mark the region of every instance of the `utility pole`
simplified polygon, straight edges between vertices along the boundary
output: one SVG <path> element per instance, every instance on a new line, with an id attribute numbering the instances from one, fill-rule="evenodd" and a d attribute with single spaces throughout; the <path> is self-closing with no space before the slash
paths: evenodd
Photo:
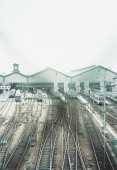
<path id="1" fill-rule="evenodd" d="M 103 128 L 105 132 L 106 124 L 106 84 L 104 80 L 104 96 L 103 94 L 104 98 L 104 102 L 103 115 Z"/>
<path id="2" fill-rule="evenodd" d="M 94 106 L 94 81 L 93 83 L 93 108 Z"/>
<path id="3" fill-rule="evenodd" d="M 103 129 L 105 134 L 106 122 L 106 70 L 105 68 L 104 78 L 104 82 L 102 84 L 103 91 L 102 89 L 103 93 L 104 101 L 103 116 Z"/>
<path id="4" fill-rule="evenodd" d="M 105 70 L 104 79 L 103 86 L 103 90 L 104 102 L 103 115 L 103 127 L 104 139 L 104 170 L 105 168 L 105 163 L 106 165 L 105 158 L 105 151 L 106 143 L 105 139 L 106 140 L 105 136 L 106 126 L 106 68 Z"/>
<path id="5" fill-rule="evenodd" d="M 106 82 L 104 79 L 104 81 L 100 83 L 100 86 L 101 90 L 100 94 L 102 94 L 103 98 L 103 103 L 104 101 L 103 106 L 103 112 L 102 110 L 103 116 L 102 114 L 103 120 L 102 118 L 103 131 L 105 131 L 106 125 Z"/>

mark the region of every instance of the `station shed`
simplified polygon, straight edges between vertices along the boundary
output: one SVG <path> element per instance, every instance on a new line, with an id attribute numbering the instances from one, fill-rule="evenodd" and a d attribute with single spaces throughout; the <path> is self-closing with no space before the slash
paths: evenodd
<path id="1" fill-rule="evenodd" d="M 4 82 L 4 76 L 2 75 L 0 75 L 0 84 Z"/>
<path id="2" fill-rule="evenodd" d="M 47 68 L 43 70 L 32 75 L 28 76 L 28 84 L 32 84 L 33 86 L 49 88 L 53 88 L 54 86 L 54 82 L 57 82 L 58 84 L 58 86 L 60 86 L 64 83 L 66 79 L 70 82 L 71 82 L 71 77 L 61 72 L 49 67 L 47 67 Z"/>
<path id="3" fill-rule="evenodd" d="M 84 68 L 76 70 L 71 71 L 68 75 L 72 77 L 72 82 L 76 83 L 74 82 L 79 81 L 83 89 L 84 84 L 83 86 L 83 83 L 88 82 L 89 82 L 90 86 L 94 86 L 94 83 L 96 88 L 96 86 L 98 87 L 100 86 L 100 82 L 101 82 L 105 81 L 108 85 L 111 82 L 113 82 L 113 78 L 117 76 L 117 73 L 109 69 L 99 65 L 97 66 L 98 65 L 94 65 Z"/>
<path id="4" fill-rule="evenodd" d="M 13 85 L 14 84 L 22 83 L 26 83 L 27 81 L 27 76 L 21 73 L 20 74 L 19 68 L 19 64 L 15 64 L 17 63 L 13 64 L 13 69 L 12 73 L 5 75 L 4 80 L 6 82 Z"/>
<path id="5" fill-rule="evenodd" d="M 117 73 L 109 69 L 99 65 L 98 66 L 94 65 L 80 69 L 74 70 L 67 74 L 65 74 L 52 68 L 48 67 L 36 73 L 29 75 L 22 74 L 19 70 L 19 64 L 15 63 L 14 65 L 13 63 L 13 70 L 10 74 L 4 75 L 0 75 L 0 83 L 7 83 L 11 85 L 11 87 L 15 88 L 16 87 L 21 89 L 34 88 L 50 88 L 50 89 L 54 88 L 54 83 L 57 83 L 58 85 L 58 89 L 60 88 L 64 88 L 64 84 L 67 80 L 68 82 L 68 88 L 72 88 L 74 89 L 77 84 L 78 81 L 79 83 L 79 87 L 77 88 L 83 87 L 86 82 L 89 82 L 89 85 L 92 86 L 94 85 L 99 87 L 100 83 L 100 82 L 105 81 L 108 83 L 111 82 L 113 82 L 113 78 L 117 77 Z"/>
<path id="6" fill-rule="evenodd" d="M 15 63 L 14 65 L 13 63 L 13 71 L 11 73 L 4 76 L 3 75 L 3 79 L 1 79 L 1 82 L 7 83 L 11 85 L 11 88 L 15 88 L 26 89 L 30 89 L 35 88 L 33 89 L 39 88 L 43 88 L 47 89 L 48 88 L 52 89 L 54 87 L 54 83 L 57 82 L 58 86 L 58 88 L 60 87 L 64 87 L 64 83 L 66 80 L 67 78 L 68 82 L 71 82 L 71 77 L 66 74 L 63 73 L 54 69 L 50 68 L 49 67 L 43 70 L 38 72 L 31 75 L 27 75 L 20 73 L 19 68 L 19 64 Z"/>
<path id="7" fill-rule="evenodd" d="M 114 77 L 117 76 L 117 73 L 109 69 L 99 65 L 99 66 L 94 65 L 92 66 L 81 69 L 71 71 L 68 75 L 72 77 L 72 81 L 75 82 L 78 80 L 78 81 L 83 82 L 87 81 L 91 82 L 95 82 L 93 81 L 98 82 L 105 81 L 112 82 Z"/>

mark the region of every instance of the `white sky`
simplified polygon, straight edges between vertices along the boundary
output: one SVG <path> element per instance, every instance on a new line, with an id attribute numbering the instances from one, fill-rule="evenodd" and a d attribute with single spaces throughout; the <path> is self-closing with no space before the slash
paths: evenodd
<path id="1" fill-rule="evenodd" d="M 12 64 L 17 62 L 20 66 L 21 73 L 28 74 L 34 73 L 39 71 L 47 67 L 51 67 L 65 73 L 69 72 L 71 70 L 77 69 L 85 67 L 92 65 L 101 65 L 105 67 L 111 68 L 112 70 L 117 72 L 117 4 L 117 0 L 0 0 L 0 73 L 4 72 L 8 73 L 12 71 Z"/>

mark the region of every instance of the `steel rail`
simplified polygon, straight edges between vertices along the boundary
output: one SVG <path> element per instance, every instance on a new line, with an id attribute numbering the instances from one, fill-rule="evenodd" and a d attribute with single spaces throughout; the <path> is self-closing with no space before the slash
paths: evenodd
<path id="1" fill-rule="evenodd" d="M 62 165 L 62 170 L 64 170 L 64 168 L 66 161 L 65 163 L 66 154 L 67 156 L 67 157 L 69 165 L 69 169 L 72 170 L 71 162 L 70 158 L 69 149 L 69 131 L 67 131 L 67 136 L 65 140 L 65 148 L 64 157 Z"/>
<path id="2" fill-rule="evenodd" d="M 10 102 L 10 99 L 9 98 L 5 101 L 5 104 L 0 108 L 0 112 L 2 112 L 2 109 L 6 108 L 6 105 L 8 105 L 8 103 Z M 2 114 L 0 113 L 0 114 Z"/>
<path id="3" fill-rule="evenodd" d="M 75 112 L 75 130 L 76 136 L 75 138 L 74 134 L 72 130 L 72 123 L 71 125 L 72 121 L 71 119 L 70 123 L 69 124 L 67 120 L 67 122 L 69 129 L 69 131 L 71 132 L 76 148 L 77 152 L 76 155 L 79 156 L 79 157 L 82 167 L 83 170 L 86 170 L 85 164 L 83 159 L 81 151 L 79 142 L 78 138 L 77 127 L 78 115 L 76 109 Z M 73 99 L 75 100 L 72 100 L 72 104 L 74 107 L 74 102 L 76 107 L 76 105 L 77 99 Z M 72 112 L 71 115 L 73 114 L 73 110 L 70 111 Z M 72 117 L 70 118 L 72 119 Z"/>
<path id="4" fill-rule="evenodd" d="M 37 161 L 36 166 L 36 168 L 34 169 L 38 170 L 40 168 L 42 159 L 43 158 L 43 154 L 45 147 L 48 143 L 47 143 L 50 139 L 50 147 L 47 148 L 51 150 L 48 152 L 50 152 L 48 156 L 49 156 L 49 169 L 51 169 L 53 165 L 53 158 L 54 154 L 55 146 L 57 139 L 58 134 L 60 125 L 61 125 L 61 121 L 59 119 L 59 117 L 61 116 L 57 115 L 57 117 L 54 121 L 53 123 L 53 117 L 52 119 L 52 123 L 50 127 L 49 128 L 49 132 L 45 132 L 48 134 L 43 133 L 43 138 L 41 142 L 41 147 L 39 152 Z M 57 121 L 59 120 L 60 121 L 59 125 L 57 122 Z M 57 99 L 56 103 L 58 101 Z M 54 138 L 52 136 L 53 134 Z M 56 128 L 56 132 L 55 130 Z M 55 136 L 54 134 L 55 132 Z"/>
<path id="5" fill-rule="evenodd" d="M 95 137 L 97 133 L 98 140 L 99 138 L 100 143 L 103 148 L 105 153 L 106 159 L 103 161 L 107 161 L 107 159 L 110 164 L 110 168 L 113 170 L 114 170 L 114 168 L 108 154 L 106 150 L 107 149 L 104 149 L 104 145 L 97 130 L 96 129 L 96 128 L 90 116 L 89 115 L 88 113 L 89 118 L 91 125 L 92 123 L 93 130 L 95 130 L 95 134 L 96 132 Z M 99 170 L 100 168 L 100 164 L 98 160 L 99 160 L 98 155 L 97 157 L 97 152 L 95 148 L 93 140 L 91 135 L 90 130 L 87 124 L 85 124 L 88 130 L 89 136 L 90 134 L 90 138 L 92 145 L 93 149 L 96 160 L 96 161 L 98 168 Z"/>
<path id="6" fill-rule="evenodd" d="M 13 150 L 9 158 L 8 157 L 7 155 L 4 161 L 3 166 L 4 167 L 6 167 L 8 164 L 13 155 L 16 151 L 18 147 L 21 143 L 23 139 L 24 136 L 25 138 L 25 134 L 29 132 L 28 131 L 32 128 L 29 127 L 31 126 L 30 123 L 31 122 L 29 122 L 22 134 L 18 142 L 18 143 Z M 16 122 L 20 123 L 17 121 L 16 121 Z M 21 115 L 20 116 L 21 118 Z M 23 118 L 23 117 L 22 116 L 22 118 Z M 18 119 L 19 119 L 19 118 L 18 117 Z M 27 137 L 28 137 L 28 136 L 27 135 Z M 25 151 L 25 150 L 24 149 L 24 151 Z"/>
<path id="7" fill-rule="evenodd" d="M 18 144 L 16 145 L 11 154 L 9 158 L 8 158 L 6 162 L 4 162 L 3 167 L 5 168 L 9 168 L 7 167 L 11 159 L 15 153 L 17 149 L 20 145 L 22 141 L 23 138 L 27 135 L 26 134 L 27 130 L 29 130 L 31 126 L 29 123 L 29 125 L 25 130 L 25 131 L 22 135 L 22 139 L 20 138 L 20 140 Z M 21 149 L 23 149 L 22 147 Z M 30 126 L 30 127 L 29 128 L 29 126 Z M 21 155 L 20 154 L 20 156 L 21 156 Z M 16 163 L 16 162 L 15 161 L 15 163 Z"/>
<path id="8" fill-rule="evenodd" d="M 42 158 L 42 155 L 43 155 L 43 151 L 49 136 L 51 134 L 52 131 L 52 129 L 54 127 L 54 125 L 52 125 L 46 137 L 44 143 L 42 144 L 42 147 L 41 146 L 40 152 L 38 157 L 37 166 L 36 166 L 36 170 L 38 170 L 40 165 L 40 162 Z M 55 141 L 57 139 L 57 136 L 55 136 Z M 56 134 L 58 134 L 58 130 L 57 130 Z M 54 148 L 52 149 L 52 152 L 53 152 Z M 55 142 L 54 142 L 54 146 L 55 146 Z M 54 155 L 51 153 L 51 155 Z M 51 165 L 52 165 L 52 162 Z M 57 120 L 56 120 L 57 121 Z M 58 129 L 58 128 L 57 129 Z"/>

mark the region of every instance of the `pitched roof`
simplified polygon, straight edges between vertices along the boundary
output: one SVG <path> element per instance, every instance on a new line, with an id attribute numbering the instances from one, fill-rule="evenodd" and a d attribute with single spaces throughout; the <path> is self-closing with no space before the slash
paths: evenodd
<path id="1" fill-rule="evenodd" d="M 117 74 L 117 73 L 111 70 L 100 65 L 95 66 L 97 65 L 93 65 L 82 69 L 74 70 L 69 73 L 72 73 L 67 75 L 71 75 L 69 76 L 74 77 L 78 75 L 83 74 L 94 69 L 98 68 L 102 68 L 107 70 L 115 74 L 116 76 Z"/>
<path id="2" fill-rule="evenodd" d="M 22 76 L 27 77 L 27 75 L 25 75 L 19 72 L 14 72 L 10 73 L 4 76 L 5 77 L 12 76 L 10 75 L 18 74 Z"/>
<path id="3" fill-rule="evenodd" d="M 70 76 L 74 76 L 82 73 L 86 71 L 88 71 L 93 68 L 98 67 L 95 65 L 91 65 L 93 66 L 86 67 L 81 69 L 73 70 L 69 73 L 67 74 Z"/>
<path id="4" fill-rule="evenodd" d="M 53 70 L 53 71 L 61 74 L 67 77 L 71 78 L 72 77 L 67 74 L 65 74 L 52 68 L 48 67 L 44 69 L 43 70 L 38 72 L 31 75 L 29 75 L 29 77 L 34 76 L 38 74 L 42 73 L 49 70 Z"/>

